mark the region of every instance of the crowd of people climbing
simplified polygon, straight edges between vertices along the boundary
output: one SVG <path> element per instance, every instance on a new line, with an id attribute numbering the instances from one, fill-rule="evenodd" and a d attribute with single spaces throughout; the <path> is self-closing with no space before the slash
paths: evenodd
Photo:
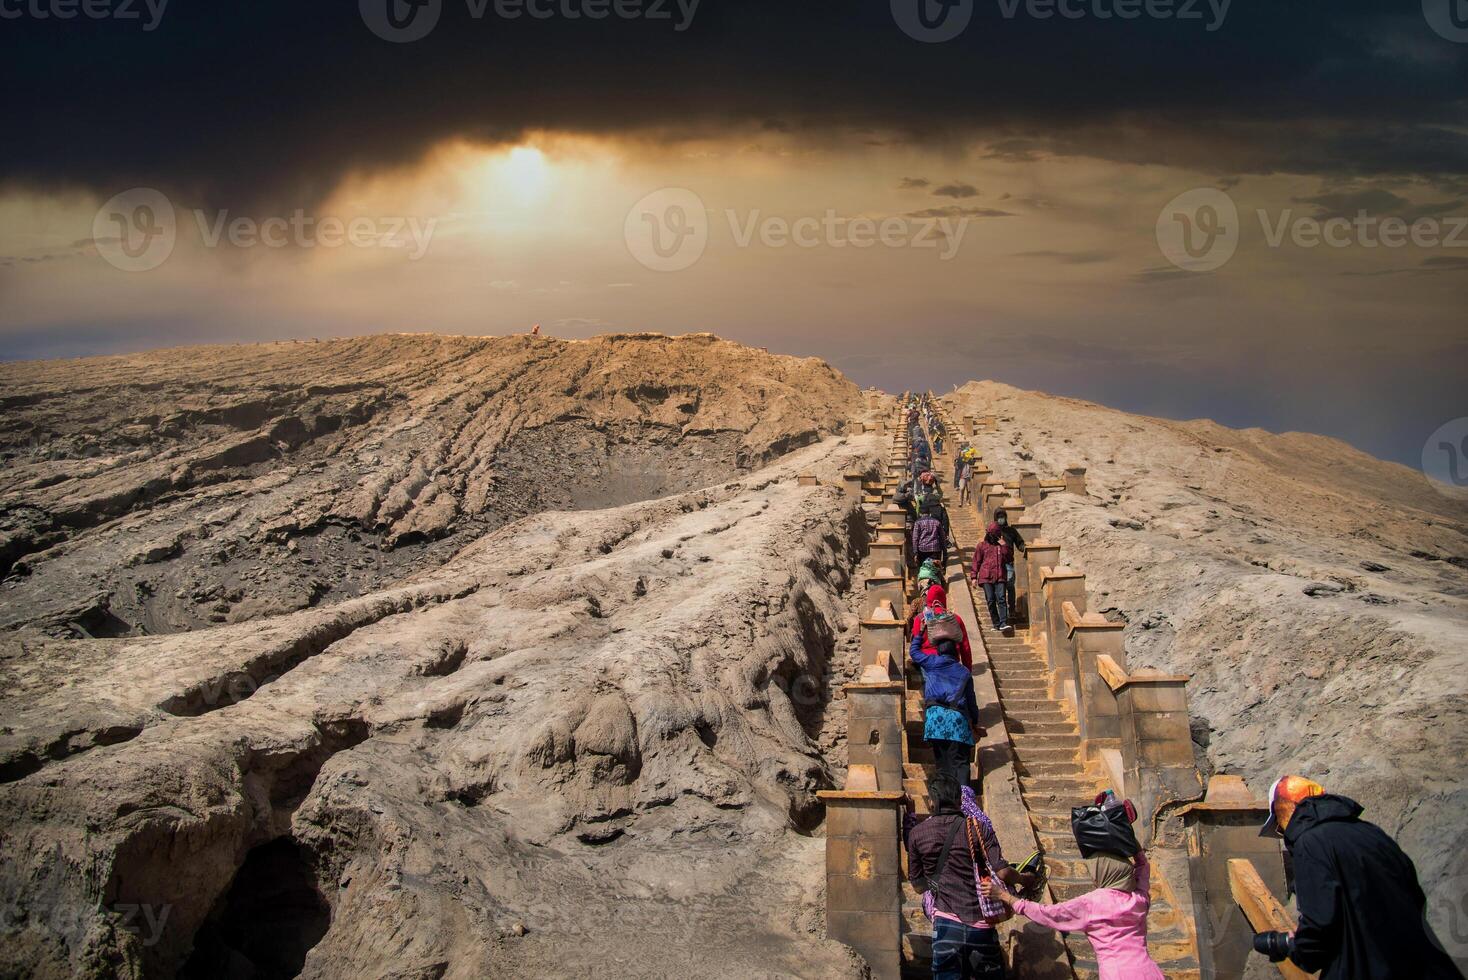
<path id="1" fill-rule="evenodd" d="M 1129 803 L 1107 792 L 1076 807 L 1071 825 L 1095 888 L 1071 900 L 1050 904 L 1037 901 L 1044 884 L 1043 858 L 1037 851 L 1015 867 L 1006 860 L 997 834 L 974 789 L 975 746 L 985 735 L 973 680 L 973 651 L 965 624 L 950 608 L 948 563 L 954 542 L 935 463 L 947 434 L 930 396 L 906 400 L 908 467 L 895 499 L 905 512 L 909 574 L 918 591 L 903 613 L 910 660 L 922 671 L 923 737 L 936 763 L 927 790 L 932 813 L 920 818 L 910 800 L 904 826 L 910 883 L 922 894 L 924 912 L 933 924 L 932 977 L 1000 979 L 1007 974 L 996 926 L 1015 915 L 1063 933 L 1083 933 L 1094 948 L 1100 980 L 1162 980 L 1164 973 L 1150 957 L 1146 943 L 1152 869 L 1130 826 L 1137 816 Z M 1256 934 L 1253 947 L 1274 962 L 1286 960 L 1327 980 L 1438 980 L 1463 977 L 1427 924 L 1424 896 L 1413 863 L 1390 836 L 1362 818 L 1362 805 L 1299 776 L 1284 776 L 1269 790 L 1270 815 L 1260 834 L 1279 838 L 1291 859 L 1298 917 L 1294 931 Z M 1015 557 L 1027 544 L 1001 508 L 974 549 L 969 578 L 981 588 L 993 629 L 1012 633 L 1015 610 Z M 980 457 L 973 446 L 960 441 L 953 454 L 952 486 L 962 506 L 975 499 L 972 479 Z"/>

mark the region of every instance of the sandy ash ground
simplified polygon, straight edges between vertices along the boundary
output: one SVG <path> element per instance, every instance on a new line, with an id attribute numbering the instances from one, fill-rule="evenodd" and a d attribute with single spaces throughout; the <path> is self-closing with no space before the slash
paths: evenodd
<path id="1" fill-rule="evenodd" d="M 842 431 L 865 411 L 862 393 L 822 361 L 773 356 L 706 336 L 625 335 L 585 341 L 407 336 L 209 348 L 0 367 L 0 976 L 371 976 L 421 978 L 597 973 L 609 976 L 859 976 L 861 962 L 823 937 L 823 844 L 816 791 L 843 781 L 845 712 L 832 695 L 856 670 L 856 571 L 867 525 L 833 482 L 886 456 L 886 439 Z M 1463 805 L 1466 515 L 1415 474 L 1326 439 L 1154 420 L 984 382 L 960 391 L 957 413 L 996 412 L 1002 432 L 978 442 L 1000 476 L 1087 464 L 1090 497 L 1053 496 L 1038 509 L 1069 562 L 1086 570 L 1095 607 L 1126 619 L 1130 663 L 1187 671 L 1201 764 L 1244 773 L 1260 792 L 1278 768 L 1300 769 L 1357 798 L 1419 860 L 1444 938 L 1464 946 Z M 798 486 L 803 471 L 828 485 Z"/>
<path id="2" fill-rule="evenodd" d="M 853 570 L 865 545 L 865 518 L 839 488 L 842 471 L 876 467 L 880 439 L 838 434 L 865 399 L 823 362 L 774 356 L 707 337 L 633 336 L 581 341 L 404 337 L 191 350 L 0 368 L 9 460 L 0 505 L 5 531 L 0 880 L 5 975 L 478 977 L 597 972 L 617 976 L 858 976 L 860 961 L 822 936 L 824 849 L 816 790 L 841 783 L 844 748 L 830 694 L 856 670 Z M 826 485 L 798 486 L 807 471 Z"/>
<path id="3" fill-rule="evenodd" d="M 1073 463 L 1086 466 L 1089 496 L 1053 495 L 1036 507 L 1045 537 L 1061 545 L 1062 562 L 1085 572 L 1092 609 L 1129 622 L 1124 634 L 1129 665 L 1191 674 L 1188 692 L 1200 764 L 1242 774 L 1260 796 L 1281 771 L 1299 771 L 1364 804 L 1367 818 L 1397 837 L 1415 861 L 1430 897 L 1430 917 L 1445 947 L 1468 964 L 1468 780 L 1462 765 L 1468 750 L 1468 506 L 1435 490 L 1420 472 L 1373 458 L 1335 440 L 1315 435 L 1229 429 L 1206 420 L 1178 422 L 1131 415 L 1088 403 L 985 382 L 971 383 L 944 397 L 957 415 L 994 413 L 999 431 L 973 440 L 999 478 L 1012 479 L 1027 469 L 1049 478 Z"/>

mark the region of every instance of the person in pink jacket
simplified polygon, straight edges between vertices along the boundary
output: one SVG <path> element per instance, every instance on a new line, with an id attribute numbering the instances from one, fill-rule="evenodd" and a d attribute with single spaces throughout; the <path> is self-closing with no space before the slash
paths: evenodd
<path id="1" fill-rule="evenodd" d="M 1144 853 L 1138 851 L 1134 863 L 1119 855 L 1098 852 L 1087 861 L 1097 888 L 1071 900 L 1052 905 L 1042 904 L 1015 897 L 985 881 L 983 888 L 986 895 L 1004 901 L 1016 913 L 1044 926 L 1066 932 L 1083 932 L 1096 952 L 1100 980 L 1165 980 L 1165 976 L 1147 952 L 1147 918 L 1149 907 L 1150 868 Z"/>

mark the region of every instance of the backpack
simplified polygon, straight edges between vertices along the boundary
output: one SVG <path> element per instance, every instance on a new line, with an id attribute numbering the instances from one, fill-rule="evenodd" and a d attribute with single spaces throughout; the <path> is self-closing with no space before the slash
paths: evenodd
<path id="1" fill-rule="evenodd" d="M 929 615 L 925 620 L 925 625 L 927 640 L 929 644 L 935 647 L 941 641 L 948 641 L 958 645 L 962 639 L 962 629 L 956 616 L 948 611 L 941 614 Z"/>

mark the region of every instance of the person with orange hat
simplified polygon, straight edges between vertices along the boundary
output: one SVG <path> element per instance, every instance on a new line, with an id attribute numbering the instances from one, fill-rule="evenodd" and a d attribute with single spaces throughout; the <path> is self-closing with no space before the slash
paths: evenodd
<path id="1" fill-rule="evenodd" d="M 1270 787 L 1270 814 L 1259 835 L 1281 837 L 1293 863 L 1299 921 L 1293 933 L 1267 932 L 1254 935 L 1253 948 L 1277 963 L 1287 958 L 1306 971 L 1320 971 L 1321 980 L 1460 980 L 1463 976 L 1427 925 L 1424 896 L 1413 863 L 1392 838 L 1374 824 L 1359 819 L 1364 807 L 1347 797 L 1326 793 L 1321 785 L 1300 775 L 1284 775 Z"/>

